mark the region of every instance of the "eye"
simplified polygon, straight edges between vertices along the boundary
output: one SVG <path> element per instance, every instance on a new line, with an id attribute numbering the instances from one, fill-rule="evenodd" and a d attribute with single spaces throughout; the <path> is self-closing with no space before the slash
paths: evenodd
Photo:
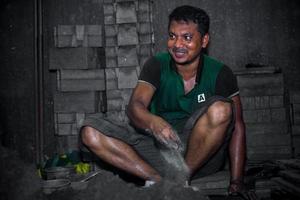
<path id="1" fill-rule="evenodd" d="M 190 35 L 185 35 L 184 38 L 186 41 L 191 41 L 192 40 L 192 36 Z"/>
<path id="2" fill-rule="evenodd" d="M 169 38 L 170 40 L 174 40 L 176 37 L 174 34 L 170 33 L 169 34 Z"/>

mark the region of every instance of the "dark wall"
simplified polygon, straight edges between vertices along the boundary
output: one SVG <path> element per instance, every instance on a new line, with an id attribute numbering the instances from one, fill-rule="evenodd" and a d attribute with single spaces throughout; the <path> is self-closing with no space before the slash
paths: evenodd
<path id="1" fill-rule="evenodd" d="M 46 116 L 45 114 L 44 119 L 45 129 L 43 134 L 44 136 L 44 141 L 43 145 L 44 151 L 43 153 L 49 156 L 54 153 L 58 153 L 59 146 L 63 145 L 67 146 L 68 141 L 67 137 L 59 137 L 54 135 L 55 132 L 54 127 L 54 96 L 57 90 L 57 70 L 49 70 L 50 54 L 50 49 L 56 48 L 54 40 L 54 28 L 60 25 L 90 25 L 94 24 L 101 25 L 103 22 L 103 6 L 102 1 L 88 0 L 83 1 L 81 0 L 50 0 L 48 1 L 43 1 L 43 31 L 44 51 L 43 53 L 44 57 L 43 61 L 44 67 L 44 89 L 45 107 L 44 105 Z"/>
<path id="2" fill-rule="evenodd" d="M 197 6 L 206 10 L 210 16 L 211 20 L 209 54 L 221 60 L 235 70 L 244 68 L 247 63 L 253 63 L 281 67 L 285 73 L 288 86 L 292 89 L 300 88 L 300 68 L 298 67 L 300 51 L 299 45 L 300 39 L 299 19 L 300 15 L 300 4 L 298 0 L 264 0 L 258 1 L 246 0 L 242 1 L 238 0 L 232 1 L 221 0 L 217 1 L 201 0 L 196 1 L 192 0 L 184 0 L 164 1 L 153 1 L 153 16 L 155 36 L 156 51 L 165 50 L 167 34 L 168 14 L 177 6 L 187 4 Z"/>
<path id="3" fill-rule="evenodd" d="M 155 47 L 156 51 L 164 50 L 167 36 L 167 16 L 177 5 L 188 4 L 204 8 L 211 17 L 211 42 L 209 48 L 209 54 L 223 61 L 235 70 L 244 68 L 246 63 L 256 63 L 281 67 L 285 73 L 288 86 L 292 89 L 300 89 L 300 70 L 297 66 L 299 62 L 299 36 L 300 31 L 297 25 L 300 12 L 299 0 L 268 0 L 254 1 L 246 0 L 242 1 L 238 0 L 232 1 L 221 0 L 217 1 L 203 0 L 176 0 L 172 1 L 157 0 L 153 2 L 153 18 L 155 37 Z M 35 90 L 36 84 L 35 80 L 34 50 L 35 46 L 34 29 L 34 1 L 10 0 L 5 0 L 0 2 L 0 50 L 1 54 L 0 59 L 0 132 L 1 142 L 5 145 L 17 149 L 26 160 L 35 160 L 36 107 Z M 43 64 L 43 87 L 44 101 L 43 114 L 44 152 L 52 152 L 55 148 L 55 142 L 53 122 L 53 93 L 56 83 L 56 74 L 48 70 L 49 57 L 49 48 L 53 47 L 53 27 L 59 24 L 101 24 L 103 19 L 102 1 L 92 0 L 83 1 L 79 0 L 52 0 L 43 2 L 43 35 L 44 39 Z"/>
<path id="4" fill-rule="evenodd" d="M 19 150 L 22 158 L 28 160 L 34 160 L 35 156 L 35 116 L 34 69 L 34 8 L 33 1 L 1 1 L 0 14 L 0 39 L 1 43 L 0 70 L 0 114 L 1 136 L 1 142 L 5 145 Z"/>
<path id="5" fill-rule="evenodd" d="M 35 15 L 37 11 L 34 0 L 29 1 L 15 0 L 5 0 L 0 2 L 0 40 L 1 44 L 0 69 L 0 138 L 2 144 L 20 152 L 22 158 L 29 161 L 33 161 L 39 157 L 46 155 L 51 156 L 52 153 L 56 151 L 58 139 L 54 134 L 53 97 L 53 93 L 56 89 L 56 72 L 49 71 L 49 49 L 54 47 L 54 27 L 58 25 L 70 25 L 99 24 L 103 23 L 103 8 L 102 1 L 88 0 L 84 1 L 78 0 L 60 0 L 40 1 L 42 10 L 40 25 L 43 31 L 40 39 L 43 44 L 41 51 L 36 52 L 42 55 L 41 62 L 35 66 L 35 60 L 39 56 L 35 54 L 37 39 L 34 32 L 39 30 L 35 26 Z M 41 81 L 39 85 L 41 91 L 39 94 L 42 100 L 38 101 L 37 85 L 39 78 Z"/>

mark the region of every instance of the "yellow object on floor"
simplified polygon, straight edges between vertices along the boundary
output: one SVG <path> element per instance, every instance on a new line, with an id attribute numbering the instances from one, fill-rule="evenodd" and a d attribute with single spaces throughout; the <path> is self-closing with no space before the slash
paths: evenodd
<path id="1" fill-rule="evenodd" d="M 78 162 L 80 163 L 74 165 L 75 170 L 77 174 L 85 174 L 89 172 L 90 172 L 91 167 L 90 164 L 81 162 Z"/>

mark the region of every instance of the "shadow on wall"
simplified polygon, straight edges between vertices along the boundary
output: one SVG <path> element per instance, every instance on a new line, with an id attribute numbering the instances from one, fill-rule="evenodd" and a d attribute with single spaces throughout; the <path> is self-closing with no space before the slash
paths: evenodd
<path id="1" fill-rule="evenodd" d="M 6 120 L 7 122 L 5 115 L 6 117 L 6 112 L 1 104 L 0 105 L 0 145 L 5 146 L 7 146 L 9 143 L 9 137 L 7 135 Z"/>

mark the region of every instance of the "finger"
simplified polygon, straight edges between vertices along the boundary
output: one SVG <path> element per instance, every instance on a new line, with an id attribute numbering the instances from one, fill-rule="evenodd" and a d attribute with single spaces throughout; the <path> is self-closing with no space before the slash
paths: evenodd
<path id="1" fill-rule="evenodd" d="M 168 127 L 167 131 L 166 131 L 168 135 L 168 139 L 169 139 L 176 143 L 178 145 L 176 146 L 181 146 L 181 141 L 178 135 L 176 129 L 175 131 L 172 127 Z"/>
<path id="2" fill-rule="evenodd" d="M 181 142 L 179 137 L 176 131 L 172 129 L 170 130 L 171 132 L 171 136 L 173 140 L 177 142 Z"/>
<path id="3" fill-rule="evenodd" d="M 162 134 L 161 136 L 160 134 L 160 139 L 166 147 L 171 148 L 176 148 L 177 146 L 176 142 L 173 141 L 170 137 L 170 135 L 168 135 Z"/>
<path id="4" fill-rule="evenodd" d="M 166 137 L 162 137 L 164 136 L 158 133 L 154 133 L 156 134 L 152 134 L 155 136 L 156 140 L 157 140 L 161 143 L 164 144 L 168 143 L 167 142 L 165 138 Z"/>
<path id="5" fill-rule="evenodd" d="M 161 134 L 166 138 L 167 138 L 171 139 L 172 137 L 172 132 L 170 128 L 171 127 L 165 127 L 161 130 Z"/>
<path id="6" fill-rule="evenodd" d="M 166 127 L 157 132 L 153 134 L 155 137 L 161 144 L 170 149 L 179 150 L 183 150 L 183 146 L 181 143 L 180 139 L 177 134 L 175 130 L 174 132 L 173 130 L 170 126 L 166 126 Z"/>
<path id="7" fill-rule="evenodd" d="M 168 129 L 168 134 L 169 134 L 167 139 L 169 144 L 171 148 L 178 150 L 178 149 L 182 148 L 182 144 L 180 139 L 177 134 L 176 131 L 171 128 Z"/>
<path id="8" fill-rule="evenodd" d="M 164 137 L 164 135 L 162 135 L 158 134 L 157 137 L 157 139 L 161 144 L 170 149 L 178 149 L 178 144 L 172 140 L 168 138 Z"/>
<path id="9" fill-rule="evenodd" d="M 174 142 L 175 142 L 177 146 L 177 150 L 182 151 L 184 150 L 184 146 L 177 134 L 176 135 Z"/>
<path id="10" fill-rule="evenodd" d="M 170 150 L 171 149 L 177 150 L 178 148 L 178 144 L 175 142 L 171 140 L 167 141 L 167 146 Z"/>
<path id="11" fill-rule="evenodd" d="M 173 130 L 168 127 L 164 128 L 161 132 L 162 136 L 163 137 L 167 140 L 173 141 L 177 141 L 175 139 L 176 137 L 172 131 Z"/>
<path id="12" fill-rule="evenodd" d="M 249 191 L 249 192 L 248 196 L 249 194 L 249 199 L 253 200 L 257 200 L 258 198 L 255 192 L 253 191 Z"/>

